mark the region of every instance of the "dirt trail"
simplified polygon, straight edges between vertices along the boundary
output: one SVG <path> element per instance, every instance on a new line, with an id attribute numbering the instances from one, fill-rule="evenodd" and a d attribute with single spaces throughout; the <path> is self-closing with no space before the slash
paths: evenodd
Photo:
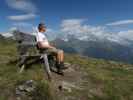
<path id="1" fill-rule="evenodd" d="M 81 91 L 84 89 L 83 84 L 86 80 L 87 81 L 85 78 L 87 74 L 86 72 L 82 71 L 80 66 L 78 65 L 70 65 L 68 69 L 64 70 L 64 76 L 61 76 L 55 73 L 52 73 L 53 77 L 53 79 L 51 83 L 51 84 L 54 89 L 56 94 L 60 100 L 81 100 L 80 97 L 76 97 L 75 95 L 72 95 L 74 90 Z"/>

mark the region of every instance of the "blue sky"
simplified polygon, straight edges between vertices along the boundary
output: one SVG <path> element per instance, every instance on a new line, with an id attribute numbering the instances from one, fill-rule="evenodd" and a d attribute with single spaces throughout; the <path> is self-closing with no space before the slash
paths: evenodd
<path id="1" fill-rule="evenodd" d="M 109 30 L 116 31 L 128 30 L 133 28 L 133 12 L 132 14 L 133 8 L 133 0 L 0 0 L 0 32 L 6 32 L 11 28 L 19 25 L 24 25 L 29 28 L 33 28 L 32 27 L 37 25 L 40 21 L 44 21 L 46 23 L 47 27 L 56 30 L 60 29 L 61 23 L 65 20 L 74 19 L 79 20 L 83 19 L 84 20 L 84 24 L 86 24 L 94 26 L 107 26 Z"/>
<path id="2" fill-rule="evenodd" d="M 36 27 L 41 21 L 45 22 L 46 26 L 47 26 L 47 30 L 46 34 L 50 35 L 49 36 L 48 39 L 54 39 L 59 36 L 65 40 L 67 41 L 67 37 L 72 35 L 73 36 L 74 36 L 78 39 L 86 41 L 90 40 L 95 41 L 99 40 L 101 41 L 108 40 L 114 43 L 114 42 L 118 43 L 122 45 L 129 45 L 133 44 L 133 0 L 0 0 L 0 33 L 4 35 L 5 36 L 10 36 L 10 30 L 14 29 L 15 27 L 20 28 L 24 31 L 33 31 L 33 27 Z"/>

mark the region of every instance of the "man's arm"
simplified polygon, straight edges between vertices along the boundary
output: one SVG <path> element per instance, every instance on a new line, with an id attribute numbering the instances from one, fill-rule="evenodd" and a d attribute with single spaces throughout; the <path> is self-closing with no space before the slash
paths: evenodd
<path id="1" fill-rule="evenodd" d="M 39 42 L 36 44 L 40 47 L 38 48 L 56 48 L 52 46 L 48 43 L 43 42 Z"/>

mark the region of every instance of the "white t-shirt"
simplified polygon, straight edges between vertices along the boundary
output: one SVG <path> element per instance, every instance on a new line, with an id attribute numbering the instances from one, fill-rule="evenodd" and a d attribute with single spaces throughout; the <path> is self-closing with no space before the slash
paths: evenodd
<path id="1" fill-rule="evenodd" d="M 37 42 L 42 42 L 46 45 L 50 45 L 49 44 L 48 40 L 44 33 L 40 32 L 37 32 Z"/>

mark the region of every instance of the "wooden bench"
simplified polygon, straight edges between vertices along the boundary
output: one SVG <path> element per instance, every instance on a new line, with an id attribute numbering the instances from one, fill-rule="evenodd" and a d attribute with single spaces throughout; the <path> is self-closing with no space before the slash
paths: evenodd
<path id="1" fill-rule="evenodd" d="M 51 72 L 48 60 L 48 54 L 44 51 L 42 54 L 40 51 L 37 47 L 36 37 L 35 35 L 31 35 L 27 33 L 21 32 L 17 30 L 13 32 L 14 38 L 15 39 L 17 44 L 18 58 L 19 61 L 17 65 L 20 67 L 19 73 L 22 73 L 25 68 L 25 67 L 27 63 L 28 59 L 33 59 L 33 58 L 41 60 L 42 58 L 43 62 L 44 63 L 42 63 L 44 67 L 43 67 L 45 70 L 48 76 L 48 79 L 51 79 L 52 78 L 51 73 Z"/>

